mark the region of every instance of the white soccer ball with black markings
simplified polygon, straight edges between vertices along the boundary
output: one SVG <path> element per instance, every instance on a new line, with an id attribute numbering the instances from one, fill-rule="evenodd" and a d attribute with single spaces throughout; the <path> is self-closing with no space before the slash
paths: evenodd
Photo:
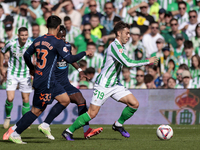
<path id="1" fill-rule="evenodd" d="M 168 140 L 172 138 L 173 136 L 173 129 L 168 125 L 160 125 L 157 129 L 156 134 L 157 132 L 157 137 L 162 140 Z"/>

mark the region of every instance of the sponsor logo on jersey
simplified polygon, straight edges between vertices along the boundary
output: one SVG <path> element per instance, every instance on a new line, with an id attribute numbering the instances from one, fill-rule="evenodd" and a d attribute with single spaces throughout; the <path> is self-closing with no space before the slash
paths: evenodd
<path id="1" fill-rule="evenodd" d="M 35 73 L 41 76 L 44 74 L 40 71 L 38 70 L 37 70 L 36 69 Z"/>
<path id="2" fill-rule="evenodd" d="M 123 49 L 119 49 L 119 52 L 122 53 L 123 51 Z"/>
<path id="3" fill-rule="evenodd" d="M 70 51 L 65 47 L 63 47 L 63 51 L 66 52 Z"/>
<path id="4" fill-rule="evenodd" d="M 57 68 L 62 69 L 66 69 L 68 65 L 67 62 L 62 59 L 61 61 L 57 62 Z"/>

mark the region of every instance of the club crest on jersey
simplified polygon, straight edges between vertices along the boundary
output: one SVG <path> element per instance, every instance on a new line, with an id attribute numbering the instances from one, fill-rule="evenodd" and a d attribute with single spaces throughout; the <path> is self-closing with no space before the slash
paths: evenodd
<path id="1" fill-rule="evenodd" d="M 123 53 L 123 49 L 119 49 L 119 52 L 122 53 Z"/>
<path id="2" fill-rule="evenodd" d="M 66 52 L 70 51 L 65 47 L 63 47 L 63 51 Z"/>

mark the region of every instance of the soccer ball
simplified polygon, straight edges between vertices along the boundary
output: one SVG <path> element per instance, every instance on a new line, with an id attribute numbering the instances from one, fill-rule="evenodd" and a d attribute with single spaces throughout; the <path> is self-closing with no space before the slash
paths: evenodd
<path id="1" fill-rule="evenodd" d="M 173 129 L 168 125 L 160 125 L 157 129 L 156 134 L 157 132 L 157 137 L 162 140 L 168 140 L 172 138 L 173 136 Z"/>

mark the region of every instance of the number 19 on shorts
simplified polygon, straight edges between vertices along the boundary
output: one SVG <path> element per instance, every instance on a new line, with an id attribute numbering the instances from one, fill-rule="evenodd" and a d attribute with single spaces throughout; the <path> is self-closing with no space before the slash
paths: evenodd
<path id="1" fill-rule="evenodd" d="M 99 90 L 94 90 L 94 93 L 93 93 L 95 97 L 98 97 L 96 98 L 102 100 L 104 96 L 104 92 L 98 91 Z"/>

